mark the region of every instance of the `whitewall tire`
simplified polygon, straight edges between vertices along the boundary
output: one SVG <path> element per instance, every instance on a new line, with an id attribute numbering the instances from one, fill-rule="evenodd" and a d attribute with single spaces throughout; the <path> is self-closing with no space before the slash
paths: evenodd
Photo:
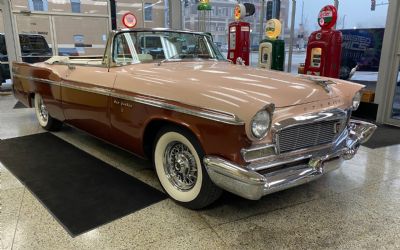
<path id="1" fill-rule="evenodd" d="M 34 103 L 36 116 L 41 127 L 42 127 L 47 130 L 51 131 L 55 131 L 59 130 L 62 126 L 62 122 L 59 121 L 51 117 L 43 100 L 43 99 L 40 94 L 36 93 L 34 99 Z"/>
<path id="2" fill-rule="evenodd" d="M 162 130 L 157 137 L 154 149 L 153 158 L 157 175 L 162 186 L 166 193 L 174 200 L 180 204 L 192 209 L 200 209 L 212 203 L 221 195 L 222 191 L 212 183 L 202 163 L 204 157 L 204 153 L 196 139 L 191 133 L 183 129 L 170 127 Z"/>

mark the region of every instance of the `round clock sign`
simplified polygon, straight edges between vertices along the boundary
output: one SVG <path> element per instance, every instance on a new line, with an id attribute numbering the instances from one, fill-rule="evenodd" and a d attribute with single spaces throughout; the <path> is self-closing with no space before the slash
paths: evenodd
<path id="1" fill-rule="evenodd" d="M 125 14 L 122 19 L 122 23 L 123 23 L 125 27 L 130 28 L 134 28 L 136 26 L 137 22 L 136 16 L 133 14 L 128 12 L 128 13 Z"/>

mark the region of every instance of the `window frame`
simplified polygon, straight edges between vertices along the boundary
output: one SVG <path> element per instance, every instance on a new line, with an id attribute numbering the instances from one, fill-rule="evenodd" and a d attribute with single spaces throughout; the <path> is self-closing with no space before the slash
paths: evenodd
<path id="1" fill-rule="evenodd" d="M 147 3 L 143 3 L 144 13 L 144 20 L 145 22 L 149 22 L 153 21 L 153 5 L 155 4 L 151 3 L 145 2 Z M 150 18 L 148 18 L 149 16 L 147 15 L 150 15 Z"/>
<path id="2" fill-rule="evenodd" d="M 30 11 L 47 12 L 48 10 L 48 0 L 30 0 L 28 1 L 29 9 Z M 43 9 L 41 10 L 39 10 L 35 9 L 35 4 L 34 2 L 36 1 L 41 1 Z"/>
<path id="3" fill-rule="evenodd" d="M 81 13 L 81 0 L 70 0 L 71 8 L 71 12 L 74 13 Z M 78 9 L 79 11 L 75 11 Z M 77 9 L 75 9 L 76 7 Z"/>

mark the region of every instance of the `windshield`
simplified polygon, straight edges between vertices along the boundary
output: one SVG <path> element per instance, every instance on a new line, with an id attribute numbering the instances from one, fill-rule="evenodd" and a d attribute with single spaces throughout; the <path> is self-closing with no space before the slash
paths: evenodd
<path id="1" fill-rule="evenodd" d="M 224 60 L 224 58 L 220 52 L 213 43 L 210 36 L 201 34 L 166 31 L 132 31 L 120 33 L 116 36 L 114 41 L 113 56 L 113 60 L 118 64 L 122 65 L 138 63 L 149 63 L 161 61 L 201 60 Z"/>

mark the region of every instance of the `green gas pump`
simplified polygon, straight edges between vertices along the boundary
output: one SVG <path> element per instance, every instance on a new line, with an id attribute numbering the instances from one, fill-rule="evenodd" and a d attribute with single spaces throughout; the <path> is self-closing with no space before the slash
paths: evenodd
<path id="1" fill-rule="evenodd" d="M 277 39 L 281 33 L 281 22 L 276 19 L 270 19 L 266 25 L 266 38 L 260 42 L 259 51 L 259 60 L 258 65 L 262 68 L 284 71 L 285 55 L 285 45 L 284 40 Z"/>

